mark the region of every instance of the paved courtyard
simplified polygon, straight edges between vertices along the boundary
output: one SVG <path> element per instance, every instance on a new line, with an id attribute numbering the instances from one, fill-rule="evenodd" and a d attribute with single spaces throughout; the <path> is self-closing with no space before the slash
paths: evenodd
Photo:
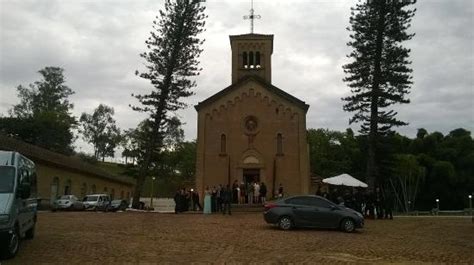
<path id="1" fill-rule="evenodd" d="M 304 229 L 289 231 L 281 231 L 264 223 L 261 213 L 236 213 L 232 216 L 191 214 L 166 214 L 127 212 L 121 213 L 71 212 L 49 213 L 45 212 L 39 214 L 36 238 L 31 241 L 23 241 L 19 254 L 15 259 L 1 262 L 1 264 L 38 264 L 43 263 L 66 264 L 76 264 L 171 263 L 265 263 L 291 262 L 300 263 L 333 263 L 353 261 L 362 263 L 407 262 L 423 262 L 474 263 L 474 225 L 466 218 L 404 217 L 390 221 L 366 220 L 366 229 L 350 234 L 328 230 Z"/>

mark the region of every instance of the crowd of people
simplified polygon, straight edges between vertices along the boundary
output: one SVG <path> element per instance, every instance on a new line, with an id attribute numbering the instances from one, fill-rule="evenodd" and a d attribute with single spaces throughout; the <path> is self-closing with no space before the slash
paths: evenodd
<path id="1" fill-rule="evenodd" d="M 390 193 L 383 193 L 380 188 L 377 187 L 373 193 L 367 190 L 364 191 L 358 188 L 340 188 L 335 187 L 329 190 L 329 192 L 322 192 L 319 186 L 315 194 L 321 196 L 335 203 L 356 210 L 362 214 L 367 218 L 376 219 L 393 219 L 392 209 L 393 211 L 393 198 Z"/>
<path id="2" fill-rule="evenodd" d="M 231 204 L 263 204 L 266 202 L 267 190 L 265 183 L 255 181 L 246 183 L 242 182 L 239 184 L 236 179 L 232 185 L 219 185 L 211 188 L 207 186 L 204 192 L 203 205 L 200 202 L 199 192 L 193 189 L 187 190 L 183 188 L 177 191 L 174 197 L 175 207 L 175 213 L 185 212 L 190 210 L 197 211 L 201 211 L 205 214 L 218 213 L 227 214 L 231 215 Z M 355 210 L 363 214 L 366 218 L 379 219 L 393 219 L 392 211 L 393 205 L 393 199 L 390 193 L 383 193 L 380 188 L 376 188 L 374 192 L 365 191 L 358 188 L 351 188 L 347 187 L 343 188 L 337 187 L 333 187 L 326 192 L 322 192 L 319 186 L 315 194 L 321 196 L 335 203 Z M 275 195 L 279 198 L 283 197 L 284 191 L 281 183 Z"/>
<path id="3" fill-rule="evenodd" d="M 221 185 L 211 187 L 207 186 L 204 192 L 203 205 L 200 202 L 199 192 L 194 189 L 187 190 L 183 188 L 178 190 L 177 191 L 174 197 L 175 207 L 175 213 L 179 213 L 191 210 L 196 211 L 201 211 L 205 214 L 220 212 L 224 214 L 231 214 L 231 204 L 263 204 L 266 202 L 267 192 L 267 187 L 264 182 L 259 182 L 255 181 L 246 183 L 242 182 L 239 184 L 237 180 L 231 185 Z M 279 198 L 283 196 L 283 187 L 280 183 L 277 193 Z"/>

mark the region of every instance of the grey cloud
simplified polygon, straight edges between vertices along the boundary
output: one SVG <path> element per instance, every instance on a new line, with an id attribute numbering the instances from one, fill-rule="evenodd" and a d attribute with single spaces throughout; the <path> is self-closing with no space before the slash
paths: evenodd
<path id="1" fill-rule="evenodd" d="M 67 83 L 76 93 L 71 99 L 75 104 L 74 114 L 79 116 L 81 112 L 91 112 L 100 102 L 114 107 L 119 125 L 124 129 L 136 126 L 145 116 L 130 109 L 128 104 L 137 104 L 130 93 L 143 93 L 151 89 L 149 84 L 134 75 L 135 70 L 143 70 L 143 61 L 138 55 L 145 51 L 144 41 L 148 38 L 154 18 L 164 1 L 134 1 L 126 0 L 110 1 L 56 1 L 52 0 L 30 1 L 4 1 L 0 1 L 0 94 L 0 113 L 4 114 L 17 101 L 15 87 L 20 84 L 27 84 L 39 79 L 37 71 L 46 65 L 57 65 L 65 68 Z M 349 94 L 349 90 L 342 81 L 344 75 L 340 66 L 348 61 L 345 57 L 351 50 L 345 45 L 349 39 L 348 24 L 351 7 L 356 1 L 300 0 L 296 1 L 272 0 L 255 0 L 255 12 L 263 17 L 255 23 L 255 32 L 275 35 L 273 62 L 273 84 L 311 105 L 307 117 L 307 128 L 325 128 L 341 130 L 349 126 L 348 121 L 351 114 L 343 112 L 341 97 Z M 411 31 L 417 34 L 413 39 L 405 44 L 412 49 L 414 84 L 410 97 L 413 103 L 405 106 L 396 106 L 401 119 L 410 122 L 410 126 L 399 128 L 400 133 L 414 136 L 417 128 L 424 127 L 430 131 L 438 130 L 444 133 L 461 126 L 474 132 L 473 103 L 473 31 L 473 3 L 469 0 L 451 1 L 419 1 Z M 243 20 L 242 16 L 248 14 L 249 1 L 237 1 L 209 0 L 205 3 L 209 17 L 203 36 L 206 40 L 201 58 L 201 66 L 203 70 L 197 80 L 196 95 L 185 99 L 190 107 L 177 113 L 186 123 L 184 127 L 187 139 L 194 139 L 196 135 L 196 112 L 192 106 L 228 86 L 231 80 L 231 55 L 228 35 L 249 33 L 249 22 Z M 78 143 L 82 148 L 86 148 L 83 143 Z"/>

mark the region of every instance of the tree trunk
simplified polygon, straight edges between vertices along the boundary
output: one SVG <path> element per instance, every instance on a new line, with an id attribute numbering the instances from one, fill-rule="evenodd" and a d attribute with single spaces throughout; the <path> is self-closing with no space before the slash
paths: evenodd
<path id="1" fill-rule="evenodd" d="M 367 175 L 367 183 L 369 187 L 369 191 L 374 191 L 376 185 L 380 185 L 381 181 L 378 177 L 378 168 L 376 158 L 377 154 L 378 132 L 378 110 L 379 90 L 381 79 L 381 66 L 385 21 L 385 5 L 384 1 L 380 1 L 378 24 L 375 55 L 374 60 L 374 69 L 371 99 L 370 129 L 369 135 L 368 148 Z"/>

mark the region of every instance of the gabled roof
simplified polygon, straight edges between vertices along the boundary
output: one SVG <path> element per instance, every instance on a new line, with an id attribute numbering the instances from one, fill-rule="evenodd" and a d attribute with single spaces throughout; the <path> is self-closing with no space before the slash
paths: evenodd
<path id="1" fill-rule="evenodd" d="M 83 174 L 92 175 L 109 181 L 116 182 L 128 185 L 136 185 L 136 182 L 134 178 L 112 174 L 98 167 L 83 161 L 77 158 L 64 155 L 22 141 L 2 134 L 0 134 L 0 150 L 11 151 L 16 151 L 36 162 L 40 161 L 50 165 L 60 167 L 65 169 L 85 173 Z"/>
<path id="2" fill-rule="evenodd" d="M 226 95 L 232 91 L 238 88 L 245 83 L 250 81 L 254 81 L 259 84 L 266 89 L 275 94 L 293 103 L 302 109 L 306 112 L 310 106 L 303 101 L 282 90 L 275 86 L 265 81 L 264 79 L 257 76 L 247 76 L 234 83 L 215 94 L 203 101 L 194 106 L 197 111 L 198 111 L 204 107 L 216 101 L 222 97 Z"/>

